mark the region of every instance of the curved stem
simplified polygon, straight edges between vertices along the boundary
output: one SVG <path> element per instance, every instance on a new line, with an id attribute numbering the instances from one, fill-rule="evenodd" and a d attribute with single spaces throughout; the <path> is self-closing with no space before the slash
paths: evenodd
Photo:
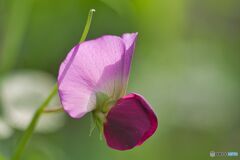
<path id="1" fill-rule="evenodd" d="M 12 160 L 16 160 L 20 159 L 20 157 L 27 143 L 31 137 L 38 121 L 43 111 L 47 106 L 51 100 L 55 95 L 57 92 L 57 83 L 52 90 L 50 94 L 46 99 L 39 107 L 35 113 L 31 121 L 31 122 L 25 131 L 19 142 L 15 152 L 12 158 Z"/>
<path id="2" fill-rule="evenodd" d="M 58 90 L 57 84 L 55 84 L 54 87 L 47 98 L 46 99 L 39 107 L 35 113 L 29 125 L 25 131 L 22 136 L 12 157 L 11 160 L 19 160 L 26 146 L 26 145 L 30 139 L 36 126 L 39 119 L 41 115 L 44 111 L 44 110 L 48 105 L 51 100 L 56 94 Z M 89 31 L 93 14 L 93 12 L 96 10 L 92 9 L 89 12 L 87 20 L 83 33 L 81 37 L 80 42 L 83 42 L 86 38 Z"/>

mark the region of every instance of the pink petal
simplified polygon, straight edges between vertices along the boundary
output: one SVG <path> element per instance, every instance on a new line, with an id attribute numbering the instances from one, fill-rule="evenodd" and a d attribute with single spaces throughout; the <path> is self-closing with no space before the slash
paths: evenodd
<path id="1" fill-rule="evenodd" d="M 131 65 L 132 58 L 134 53 L 135 45 L 138 33 L 127 33 L 122 35 L 122 38 L 125 44 L 126 49 L 125 54 L 124 62 L 124 66 L 123 81 L 125 89 L 124 90 L 126 91 L 127 84 L 128 82 L 129 76 Z"/>
<path id="2" fill-rule="evenodd" d="M 106 122 L 104 124 L 104 133 L 107 143 L 111 148 L 119 150 L 127 150 L 132 148 L 143 143 L 147 139 L 156 131 L 158 125 L 157 118 L 150 106 L 140 95 L 132 93 L 120 99 L 111 109 L 108 113 L 106 118 Z"/>
<path id="3" fill-rule="evenodd" d="M 125 51 L 125 45 L 120 37 L 114 36 L 109 35 L 98 38 L 94 40 L 87 41 L 77 45 L 71 50 L 62 64 L 61 64 L 58 77 L 58 86 L 60 99 L 65 110 L 71 116 L 74 118 L 79 118 L 86 114 L 94 109 L 96 101 L 95 93 L 99 92 L 103 92 L 111 97 L 114 93 L 121 92 L 123 86 L 120 84 L 123 71 L 124 62 L 123 59 Z"/>
<path id="4" fill-rule="evenodd" d="M 97 39 L 85 42 L 77 45 L 71 50 L 62 64 L 61 64 L 58 77 L 58 86 L 60 99 L 65 110 L 67 112 L 74 118 L 80 118 L 88 112 L 92 111 L 96 106 L 96 92 L 102 92 L 107 95 L 113 99 L 118 99 L 123 96 L 126 91 L 127 84 L 131 62 L 132 56 L 134 51 L 135 41 L 138 33 L 133 33 L 131 34 L 125 34 L 121 37 L 108 35 L 109 36 L 104 36 Z"/>

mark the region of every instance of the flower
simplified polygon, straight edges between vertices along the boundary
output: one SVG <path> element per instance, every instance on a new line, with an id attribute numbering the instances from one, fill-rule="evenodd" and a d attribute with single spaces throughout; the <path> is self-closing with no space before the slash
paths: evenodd
<path id="1" fill-rule="evenodd" d="M 104 135 L 107 143 L 111 148 L 119 150 L 125 150 L 130 149 L 141 144 L 155 132 L 157 128 L 157 118 L 150 106 L 143 97 L 135 93 L 131 93 L 125 96 L 129 75 L 130 68 L 135 46 L 135 42 L 137 37 L 137 33 L 128 33 L 121 36 L 106 35 L 99 38 L 78 44 L 70 51 L 60 67 L 58 77 L 58 89 L 61 102 L 65 111 L 73 118 L 80 118 L 89 112 L 92 112 L 94 120 L 97 126 Z"/>

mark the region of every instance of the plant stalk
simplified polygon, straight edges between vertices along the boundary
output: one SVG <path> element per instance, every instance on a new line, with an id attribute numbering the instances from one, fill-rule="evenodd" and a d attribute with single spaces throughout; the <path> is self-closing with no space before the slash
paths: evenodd
<path id="1" fill-rule="evenodd" d="M 25 131 L 24 132 L 18 143 L 15 151 L 11 159 L 12 160 L 18 160 L 20 159 L 23 152 L 32 135 L 40 117 L 44 111 L 44 110 L 48 105 L 52 99 L 57 93 L 58 89 L 58 87 L 57 83 L 56 83 L 53 88 L 49 95 L 43 102 L 36 111 L 29 125 Z M 96 11 L 93 9 L 92 8 L 89 12 L 85 27 L 81 37 L 80 42 L 86 41 L 85 40 L 89 31 L 92 19 L 93 13 Z"/>

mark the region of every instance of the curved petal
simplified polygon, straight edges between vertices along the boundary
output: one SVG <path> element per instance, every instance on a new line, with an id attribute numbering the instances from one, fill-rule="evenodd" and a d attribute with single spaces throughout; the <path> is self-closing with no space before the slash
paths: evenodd
<path id="1" fill-rule="evenodd" d="M 143 143 L 147 139 L 156 131 L 158 125 L 157 118 L 155 114 L 148 103 L 143 99 L 143 97 L 137 94 L 132 93 L 122 98 L 115 104 L 108 113 L 106 118 L 106 122 L 104 124 L 104 133 L 107 143 L 111 148 L 119 150 L 127 150 L 132 148 Z"/>
<path id="2" fill-rule="evenodd" d="M 88 112 L 93 110 L 95 106 L 96 100 L 95 93 L 99 92 L 103 92 L 111 97 L 113 93 L 121 92 L 122 88 L 121 82 L 121 78 L 123 74 L 124 63 L 125 45 L 123 41 L 120 37 L 107 35 L 94 40 L 87 41 L 77 45 L 71 50 L 66 58 L 60 67 L 58 78 L 58 86 L 60 99 L 65 110 L 67 112 L 74 118 L 79 118 Z"/>
<path id="3" fill-rule="evenodd" d="M 129 76 L 131 65 L 132 58 L 134 53 L 136 40 L 138 35 L 138 33 L 127 33 L 122 35 L 122 38 L 124 42 L 126 51 L 125 52 L 124 62 L 123 81 L 124 91 L 126 90 L 127 85 L 129 77 Z"/>

